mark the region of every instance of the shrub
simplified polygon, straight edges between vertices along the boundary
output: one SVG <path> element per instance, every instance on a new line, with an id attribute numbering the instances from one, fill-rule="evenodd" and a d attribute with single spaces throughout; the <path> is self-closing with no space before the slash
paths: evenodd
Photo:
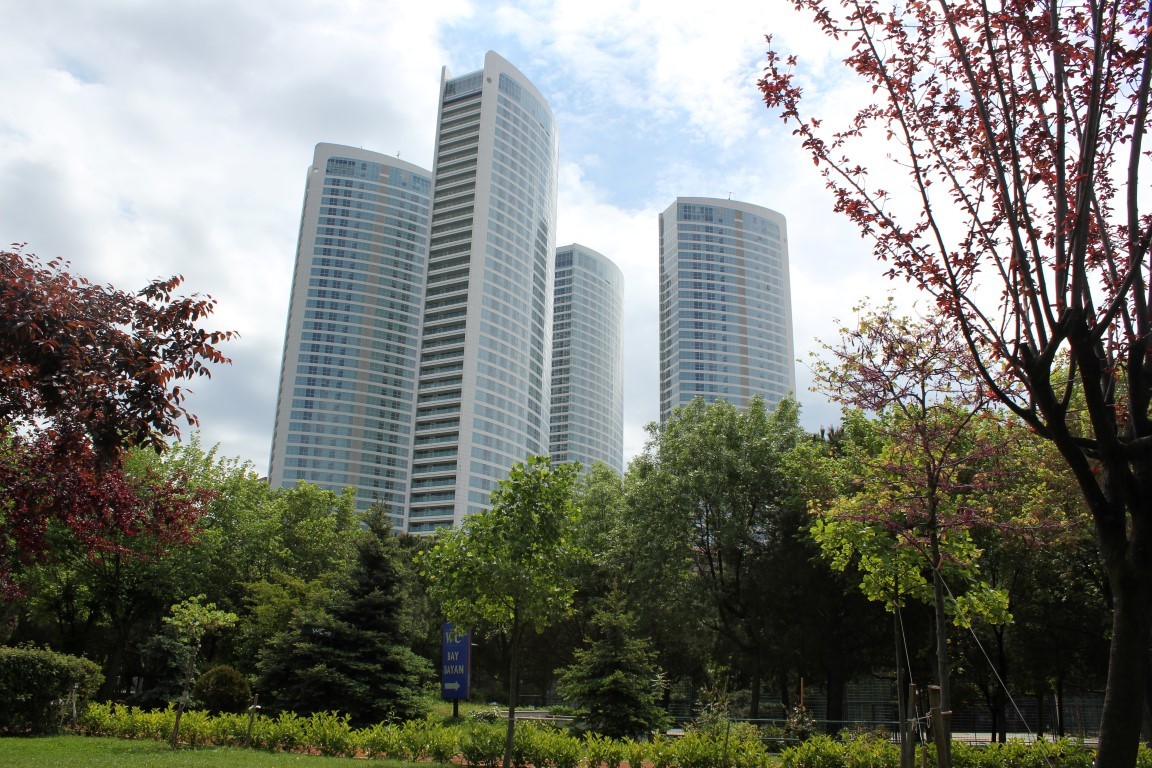
<path id="1" fill-rule="evenodd" d="M 211 719 L 207 712 L 192 710 L 188 710 L 182 714 L 179 736 L 181 741 L 186 742 L 189 746 L 194 748 L 201 744 L 211 743 Z M 175 718 L 173 718 L 173 728 L 175 724 Z M 171 731 L 165 735 L 170 736 Z"/>
<path id="2" fill-rule="evenodd" d="M 704 719 L 703 727 L 697 726 L 689 729 L 684 736 L 665 745 L 655 740 L 649 754 L 656 768 L 673 765 L 683 768 L 719 768 L 726 765 L 735 768 L 760 768 L 768 764 L 768 753 L 763 743 L 760 730 L 748 722 L 733 722 L 724 715 Z"/>
<path id="3" fill-rule="evenodd" d="M 953 741 L 951 755 L 953 768 L 990 768 L 983 756 L 989 751 L 964 742 Z"/>
<path id="4" fill-rule="evenodd" d="M 585 752 L 589 768 L 619 768 L 620 763 L 625 759 L 621 743 L 613 739 L 596 732 L 587 732 L 585 736 Z"/>
<path id="5" fill-rule="evenodd" d="M 647 755 L 653 764 L 653 768 L 673 768 L 677 765 L 676 742 L 661 734 L 657 734 L 650 743 Z"/>
<path id="6" fill-rule="evenodd" d="M 291 752 L 306 745 L 308 736 L 308 722 L 294 713 L 288 712 L 281 712 L 277 718 L 269 721 L 268 744 L 269 749 L 287 752 Z"/>
<path id="7" fill-rule="evenodd" d="M 428 723 L 427 754 L 429 759 L 434 763 L 448 764 L 459 753 L 458 732 L 456 728 L 445 728 L 431 719 Z"/>
<path id="8" fill-rule="evenodd" d="M 304 742 L 307 747 L 316 749 L 321 755 L 355 757 L 355 747 L 350 722 L 350 716 L 346 714 L 342 715 L 332 712 L 318 712 L 311 715 L 305 722 Z"/>
<path id="9" fill-rule="evenodd" d="M 434 762 L 448 762 L 458 752 L 456 729 L 447 728 L 431 717 L 421 720 L 410 720 L 399 726 L 393 726 L 395 733 L 392 743 L 392 753 L 394 757 L 415 763 L 429 758 Z"/>
<path id="10" fill-rule="evenodd" d="M 1012 740 L 1002 744 L 990 745 L 989 753 L 994 751 L 996 756 L 987 760 L 985 766 L 994 761 L 997 766 L 1015 768 L 1092 768 L 1095 755 L 1080 742 L 1064 739 L 1055 742 L 1041 741 L 1030 743 L 1017 740 Z"/>
<path id="11" fill-rule="evenodd" d="M 532 762 L 538 768 L 576 768 L 580 765 L 583 750 L 580 740 L 564 732 L 552 729 L 538 731 L 536 742 L 536 752 L 539 762 Z"/>
<path id="12" fill-rule="evenodd" d="M 628 738 L 621 743 L 621 748 L 624 761 L 628 763 L 629 768 L 642 768 L 645 759 L 649 750 L 648 744 Z"/>
<path id="13" fill-rule="evenodd" d="M 246 678 L 236 668 L 226 665 L 211 668 L 197 680 L 193 695 L 203 708 L 214 714 L 225 713 L 245 713 L 251 701 L 251 688 Z"/>
<path id="14" fill-rule="evenodd" d="M 88 705 L 79 719 L 79 726 L 90 736 L 105 736 L 128 739 L 149 739 L 164 740 L 170 736 L 174 722 L 175 713 L 171 705 L 163 710 L 145 711 L 135 707 L 120 705 L 113 703 L 93 703 Z"/>
<path id="15" fill-rule="evenodd" d="M 682 768 L 719 768 L 721 764 L 721 755 L 716 745 L 716 741 L 705 731 L 690 730 L 674 743 L 675 764 Z"/>
<path id="16" fill-rule="evenodd" d="M 398 759 L 402 750 L 399 729 L 393 725 L 380 723 L 360 730 L 358 738 L 360 748 L 369 759 Z"/>
<path id="17" fill-rule="evenodd" d="M 253 719 L 251 737 L 248 743 L 250 747 L 269 750 L 274 750 L 278 748 L 278 737 L 279 729 L 276 720 L 264 715 L 257 714 Z"/>
<path id="18" fill-rule="evenodd" d="M 768 765 L 768 752 L 765 746 L 759 729 L 750 723 L 745 722 L 733 723 L 727 737 L 727 760 L 726 764 L 735 768 L 759 768 Z"/>
<path id="19" fill-rule="evenodd" d="M 788 737 L 802 741 L 808 738 L 816 731 L 816 721 L 807 708 L 801 704 L 787 710 L 784 728 Z"/>
<path id="20" fill-rule="evenodd" d="M 897 768 L 900 762 L 899 747 L 891 742 L 886 738 L 873 733 L 865 732 L 851 735 L 843 742 L 843 762 L 847 768 Z M 953 768 L 959 768 L 954 761 Z M 954 748 L 960 742 L 954 742 Z"/>
<path id="21" fill-rule="evenodd" d="M 537 724 L 529 722 L 523 722 L 516 725 L 513 736 L 513 743 L 510 763 L 515 768 L 528 768 L 532 766 L 539 768 L 542 757 L 540 751 L 546 736 L 541 728 Z"/>
<path id="22" fill-rule="evenodd" d="M 1141 743 L 1138 749 L 1138 753 L 1136 763 L 1136 768 L 1152 768 L 1152 750 L 1145 744 Z"/>
<path id="23" fill-rule="evenodd" d="M 219 746 L 247 746 L 249 716 L 245 713 L 222 713 L 210 719 L 209 726 L 209 737 L 212 744 Z M 253 721 L 253 729 L 255 732 L 255 725 Z"/>
<path id="24" fill-rule="evenodd" d="M 470 722 L 497 723 L 502 719 L 498 710 L 494 706 L 490 709 L 481 709 L 473 710 L 468 716 Z"/>
<path id="25" fill-rule="evenodd" d="M 475 768 L 494 768 L 502 763 L 505 738 L 505 726 L 493 723 L 476 722 L 468 725 L 461 738 L 461 754 L 466 764 Z"/>
<path id="26" fill-rule="evenodd" d="M 87 700 L 95 693 L 103 678 L 100 668 L 90 660 L 29 646 L 0 648 L 0 734 L 45 734 L 58 732 L 74 695 L 78 712 L 84 711 Z"/>
<path id="27" fill-rule="evenodd" d="M 795 746 L 789 747 L 783 750 L 781 757 L 782 768 L 847 768 L 845 763 L 843 747 L 828 736 L 821 734 L 817 734 Z"/>
<path id="28" fill-rule="evenodd" d="M 98 703 L 90 703 L 79 717 L 79 725 L 83 732 L 91 736 L 114 736 L 113 723 L 112 704 Z"/>
<path id="29" fill-rule="evenodd" d="M 1050 744 L 1048 758 L 1056 768 L 1092 768 L 1095 763 L 1095 752 L 1085 746 L 1082 741 L 1065 738 Z"/>
<path id="30" fill-rule="evenodd" d="M 175 710 L 174 705 L 169 704 L 165 709 L 147 711 L 131 707 L 119 707 L 118 710 L 124 712 L 124 719 L 128 726 L 133 729 L 133 738 L 163 740 L 170 738 L 175 722 Z"/>

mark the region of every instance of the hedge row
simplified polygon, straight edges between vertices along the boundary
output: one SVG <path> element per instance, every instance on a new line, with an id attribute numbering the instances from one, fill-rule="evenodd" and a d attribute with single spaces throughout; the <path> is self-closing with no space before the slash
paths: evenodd
<path id="1" fill-rule="evenodd" d="M 1093 768 L 1096 751 L 1079 741 L 1062 739 L 1054 742 L 1044 741 L 1028 742 L 1011 740 L 1007 743 L 975 746 L 960 742 L 952 742 L 952 768 Z M 874 735 L 865 735 L 838 741 L 823 735 L 818 735 L 782 752 L 782 768 L 899 768 L 899 746 Z M 930 747 L 917 750 L 916 764 L 936 768 L 935 750 Z M 1141 744 L 1136 768 L 1152 768 L 1152 751 Z"/>
<path id="2" fill-rule="evenodd" d="M 187 711 L 181 722 L 181 740 L 188 745 L 250 746 L 266 750 L 448 763 L 457 756 L 474 768 L 494 768 L 502 763 L 506 726 L 503 722 L 474 722 L 449 726 L 433 719 L 352 729 L 348 717 L 326 712 L 304 717 L 285 712 L 276 717 L 241 714 L 210 715 L 201 711 Z M 530 722 L 517 723 L 513 759 L 518 768 L 578 768 L 585 765 L 612 768 L 650 763 L 657 768 L 712 768 L 723 763 L 732 768 L 756 768 L 767 764 L 768 755 L 755 728 L 745 724 L 734 724 L 728 734 L 693 731 L 677 739 L 659 738 L 649 742 L 616 741 L 591 732 L 579 737 L 551 726 Z M 175 718 L 174 708 L 148 711 L 120 705 L 91 704 L 79 722 L 83 732 L 95 736 L 164 740 L 170 738 Z"/>
<path id="3" fill-rule="evenodd" d="M 548 725 L 525 722 L 517 724 L 513 757 L 516 768 L 622 768 L 647 764 L 654 768 L 761 768 L 779 763 L 780 768 L 899 768 L 899 748 L 878 735 L 862 734 L 836 740 L 820 734 L 784 750 L 779 758 L 770 757 L 755 726 L 737 722 L 708 730 L 689 731 L 679 738 L 658 737 L 649 742 L 617 741 L 592 733 L 577 736 Z M 211 715 L 191 710 L 184 715 L 180 732 L 188 745 L 250 746 L 273 751 L 450 763 L 456 756 L 472 768 L 494 768 L 502 763 L 506 725 L 502 722 L 473 722 L 450 726 L 433 719 L 352 729 L 348 717 L 326 712 L 304 717 L 285 712 L 276 717 L 240 714 Z M 1094 752 L 1078 741 L 1062 740 L 1054 742 L 1014 742 L 977 747 L 958 742 L 953 743 L 953 768 L 1092 768 Z M 174 709 L 147 711 L 125 706 L 92 704 L 80 720 L 81 729 L 90 735 L 165 740 L 170 737 L 175 717 Z M 1141 745 L 1136 768 L 1152 768 L 1152 751 Z M 917 765 L 935 766 L 934 751 L 929 748 L 917 754 Z"/>
<path id="4" fill-rule="evenodd" d="M 0 647 L 0 734 L 8 735 L 45 734 L 57 732 L 65 718 L 70 716 L 73 703 L 79 711 L 83 711 L 89 698 L 95 694 L 104 677 L 98 665 L 89 660 L 35 647 L 22 646 L 18 647 Z"/>

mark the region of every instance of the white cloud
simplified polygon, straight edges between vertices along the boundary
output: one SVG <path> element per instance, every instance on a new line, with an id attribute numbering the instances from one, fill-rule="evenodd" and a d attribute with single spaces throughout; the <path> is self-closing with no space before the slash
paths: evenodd
<path id="1" fill-rule="evenodd" d="M 202 417 L 205 442 L 266 466 L 305 170 L 316 142 L 346 143 L 430 165 L 440 66 L 461 74 L 481 66 L 485 49 L 498 50 L 537 84 L 556 112 L 561 140 L 560 243 L 581 242 L 619 263 L 627 282 L 626 450 L 630 456 L 642 448 L 644 422 L 657 418 L 657 214 L 679 196 L 728 196 L 776 209 L 788 217 L 798 355 L 862 294 L 880 295 L 879 269 L 853 231 L 830 214 L 830 199 L 786 128 L 763 108 L 754 85 L 763 65 L 764 33 L 776 33 L 776 45 L 805 51 L 821 86 L 847 84 L 833 73 L 836 51 L 783 0 L 735 0 L 708 6 L 676 0 L 443 1 L 432 3 L 296 0 L 236 4 L 225 0 L 58 0 L 52 3 L 16 3 L 5 9 L 5 45 L 0 48 L 0 242 L 27 241 L 36 253 L 72 259 L 76 272 L 127 288 L 170 273 L 185 274 L 188 290 L 211 293 L 220 301 L 211 326 L 239 330 L 241 338 L 226 349 L 234 364 L 195 384 L 189 406 Z M 801 392 L 811 424 L 827 423 L 816 400 Z"/>
<path id="2" fill-rule="evenodd" d="M 316 141 L 335 141 L 404 153 L 425 162 L 431 151 L 441 54 L 436 37 L 441 24 L 468 12 L 467 4 L 446 2 L 413 10 L 409 4 L 282 2 L 262 4 L 108 2 L 23 3 L 6 10 L 6 44 L 0 52 L 0 241 L 28 241 L 31 251 L 71 259 L 75 272 L 129 289 L 156 277 L 183 273 L 189 292 L 210 293 L 220 301 L 210 326 L 237 330 L 241 338 L 225 347 L 234 364 L 191 384 L 190 408 L 201 416 L 206 441 L 265 468 L 305 170 Z"/>

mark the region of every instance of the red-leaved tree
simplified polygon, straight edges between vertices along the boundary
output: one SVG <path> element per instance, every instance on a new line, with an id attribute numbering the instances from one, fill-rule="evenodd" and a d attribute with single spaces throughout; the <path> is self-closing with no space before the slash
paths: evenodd
<path id="1" fill-rule="evenodd" d="M 199 328 L 199 322 L 211 313 L 215 302 L 208 296 L 174 296 L 182 278 L 154 281 L 137 294 L 91 283 L 69 273 L 61 261 L 42 262 L 18 247 L 0 253 L 0 597 L 10 599 L 20 593 L 13 579 L 14 570 L 47 557 L 52 527 L 62 526 L 93 551 L 115 546 L 116 537 L 146 532 L 174 542 L 186 537 L 203 501 L 180 491 L 178 482 L 157 482 L 146 488 L 125 478 L 122 467 L 123 452 L 134 446 L 163 450 L 168 439 L 178 437 L 181 421 L 196 426 L 197 420 L 183 405 L 185 394 L 178 381 L 211 374 L 208 365 L 229 362 L 216 346 L 233 334 Z"/>
<path id="2" fill-rule="evenodd" d="M 870 598 L 887 600 L 894 609 L 903 602 L 902 590 L 915 595 L 924 563 L 929 568 L 935 631 L 935 669 L 939 695 L 939 721 L 933 724 L 939 768 L 950 768 L 951 672 L 949 626 L 963 612 L 962 626 L 975 615 L 997 624 L 1005 621 L 1006 598 L 978 577 L 978 551 L 970 539 L 973 529 L 996 527 L 988 501 L 1004 482 L 999 471 L 1012 453 L 1012 435 L 993 408 L 987 387 L 973 366 L 967 345 L 937 317 L 915 318 L 900 316 L 891 300 L 877 308 L 857 307 L 859 322 L 853 327 L 841 327 L 839 341 L 824 345 L 826 357 L 814 365 L 815 381 L 833 399 L 849 407 L 877 414 L 869 429 L 879 444 L 851 453 L 854 490 L 819 508 L 814 532 L 826 554 L 838 559 L 863 525 L 873 548 L 881 541 L 892 548 L 889 557 L 871 551 L 868 565 L 861 564 Z M 970 587 L 971 593 L 948 603 L 944 569 L 951 569 L 957 594 Z M 911 740 L 905 737 L 902 765 L 911 766 L 915 758 Z M 905 571 L 911 553 L 920 562 L 910 575 Z"/>
<path id="3" fill-rule="evenodd" d="M 970 347 L 995 397 L 1055 446 L 1076 478 L 1092 513 L 1113 603 L 1113 634 L 1097 764 L 1102 768 L 1130 768 L 1135 762 L 1148 673 L 1152 618 L 1152 291 L 1148 275 L 1152 220 L 1146 199 L 1149 156 L 1145 147 L 1152 76 L 1152 32 L 1149 3 L 1127 0 L 917 0 L 889 6 L 867 0 L 792 0 L 831 36 L 852 43 L 846 64 L 872 88 L 872 99 L 844 124 L 830 130 L 804 111 L 793 58 L 770 51 L 761 89 L 769 107 L 780 111 L 824 173 L 838 209 L 855 221 L 895 277 L 912 281 L 928 293 Z M 894 161 L 895 184 L 876 184 L 867 157 Z"/>

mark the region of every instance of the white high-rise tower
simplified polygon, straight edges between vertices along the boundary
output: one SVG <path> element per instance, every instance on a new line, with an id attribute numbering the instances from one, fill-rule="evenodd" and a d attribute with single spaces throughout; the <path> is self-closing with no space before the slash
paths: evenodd
<path id="1" fill-rule="evenodd" d="M 552 378 L 551 453 L 553 463 L 580 462 L 585 469 L 602 461 L 618 473 L 623 473 L 623 274 L 614 263 L 602 255 L 581 245 L 574 244 L 557 249 L 556 259 Z"/>
<path id="2" fill-rule="evenodd" d="M 399 526 L 407 503 L 421 314 L 425 282 L 431 173 L 395 158 L 347 146 L 318 144 L 308 174 L 284 348 L 269 475 L 272 487 L 294 486 L 303 480 L 337 492 L 349 486 L 356 488 L 357 507 L 362 510 L 379 500 L 387 504 Z"/>
<path id="3" fill-rule="evenodd" d="M 491 492 L 512 466 L 532 454 L 548 454 L 553 270 L 557 174 L 557 137 L 551 111 L 541 94 L 519 71 L 494 52 L 487 53 L 483 69 L 457 78 L 443 72 L 436 146 L 429 257 L 419 361 L 419 380 L 406 528 L 413 532 L 431 531 L 489 506 Z"/>
<path id="4" fill-rule="evenodd" d="M 754 395 L 761 395 L 770 408 L 795 390 L 795 378 L 786 225 L 784 217 L 775 211 L 738 201 L 704 198 L 678 198 L 660 217 L 660 418 L 665 421 L 674 409 L 700 396 L 710 403 L 721 398 L 742 409 Z"/>

